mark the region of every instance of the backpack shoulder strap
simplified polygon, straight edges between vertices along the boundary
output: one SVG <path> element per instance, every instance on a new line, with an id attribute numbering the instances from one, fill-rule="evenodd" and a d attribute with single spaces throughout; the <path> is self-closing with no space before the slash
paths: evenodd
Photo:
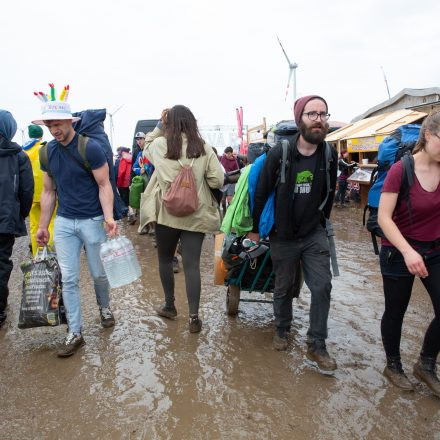
<path id="1" fill-rule="evenodd" d="M 280 179 L 280 183 L 283 184 L 286 182 L 286 168 L 288 149 L 290 144 L 288 140 L 284 139 L 283 139 L 281 143 L 282 145 L 282 157 L 281 162 Z"/>
<path id="2" fill-rule="evenodd" d="M 410 190 L 414 183 L 415 168 L 414 163 L 414 157 L 410 154 L 406 154 L 401 158 L 402 164 L 402 176 L 401 185 L 396 206 L 400 204 L 402 200 L 406 201 L 409 217 L 412 224 L 412 208 L 411 201 L 409 196 Z"/>
<path id="3" fill-rule="evenodd" d="M 326 195 L 324 199 L 318 208 L 321 212 L 327 202 L 331 188 L 330 189 L 331 184 L 330 173 L 330 165 L 332 161 L 332 152 L 331 147 L 328 142 L 325 142 L 325 160 L 326 182 Z"/>
<path id="4" fill-rule="evenodd" d="M 79 134 L 78 139 L 78 144 L 77 148 L 80 155 L 84 162 L 85 166 L 88 170 L 92 170 L 90 164 L 87 159 L 86 153 L 86 149 L 89 138 L 85 135 Z"/>
<path id="5" fill-rule="evenodd" d="M 47 171 L 47 173 L 51 178 L 52 176 L 52 175 L 50 171 L 48 157 L 48 144 L 47 143 L 43 144 L 42 144 L 39 150 L 39 160 L 40 164 L 44 166 L 44 167 Z"/>

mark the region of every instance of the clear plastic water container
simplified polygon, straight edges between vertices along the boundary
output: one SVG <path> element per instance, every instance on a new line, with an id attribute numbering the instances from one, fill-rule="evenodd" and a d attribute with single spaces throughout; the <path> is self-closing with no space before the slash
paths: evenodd
<path id="1" fill-rule="evenodd" d="M 100 257 L 111 288 L 117 288 L 129 284 L 137 279 L 141 276 L 141 269 L 133 246 L 130 240 L 124 236 L 118 236 L 101 244 L 100 253 Z"/>

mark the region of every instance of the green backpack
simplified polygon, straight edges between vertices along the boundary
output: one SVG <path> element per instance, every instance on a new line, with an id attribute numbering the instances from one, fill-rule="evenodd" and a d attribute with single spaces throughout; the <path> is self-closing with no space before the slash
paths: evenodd
<path id="1" fill-rule="evenodd" d="M 140 209 L 140 203 L 141 195 L 144 191 L 148 184 L 149 180 L 148 176 L 144 174 L 140 176 L 133 176 L 132 182 L 130 186 L 129 201 L 129 206 L 134 209 Z"/>

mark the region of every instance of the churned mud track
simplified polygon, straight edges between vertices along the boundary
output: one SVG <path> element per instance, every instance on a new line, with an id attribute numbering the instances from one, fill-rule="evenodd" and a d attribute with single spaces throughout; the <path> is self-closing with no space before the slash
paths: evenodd
<path id="1" fill-rule="evenodd" d="M 81 281 L 86 346 L 70 359 L 57 359 L 54 348 L 65 336 L 66 327 L 19 330 L 17 326 L 22 279 L 18 263 L 24 259 L 27 251 L 27 239 L 19 239 L 15 248 L 8 321 L 0 333 L 0 430 L 2 439 L 241 439 L 440 439 L 440 399 L 433 398 L 426 388 L 419 385 L 415 393 L 405 394 L 389 385 L 382 375 L 384 360 L 379 328 L 383 305 L 378 261 L 373 252 L 369 236 L 361 227 L 361 212 L 353 209 L 334 210 L 334 217 L 341 276 L 333 281 L 332 307 L 330 312 L 328 349 L 337 359 L 339 368 L 333 376 L 324 376 L 305 360 L 305 345 L 310 295 L 305 287 L 298 301 L 294 300 L 294 319 L 288 352 L 282 353 L 272 350 L 273 325 L 271 304 L 241 303 L 239 315 L 233 319 L 225 315 L 225 288 L 212 286 L 213 237 L 206 237 L 202 260 L 202 306 L 203 331 L 198 335 L 188 333 L 183 273 L 176 276 L 178 320 L 166 321 L 154 315 L 153 307 L 162 301 L 156 255 L 150 236 L 137 236 L 135 227 L 128 226 L 127 233 L 139 251 L 143 272 L 141 280 L 129 286 L 112 291 L 112 305 L 117 321 L 114 329 L 106 330 L 101 327 L 91 282 L 84 259 Z M 433 315 L 427 294 L 418 282 L 405 319 L 402 343 L 402 358 L 408 374 L 417 357 L 425 330 Z"/>

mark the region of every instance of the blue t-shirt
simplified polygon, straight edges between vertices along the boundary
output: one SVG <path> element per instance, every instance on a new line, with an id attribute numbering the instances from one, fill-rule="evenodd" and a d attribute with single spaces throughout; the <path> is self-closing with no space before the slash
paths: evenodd
<path id="1" fill-rule="evenodd" d="M 66 147 L 55 141 L 48 143 L 48 160 L 50 172 L 55 180 L 58 199 L 57 215 L 68 218 L 75 219 L 84 219 L 99 216 L 103 214 L 99 198 L 99 190 L 98 185 L 92 175 L 82 168 L 65 150 L 68 149 L 79 162 L 84 163 L 82 158 L 78 151 L 78 133 Z M 89 138 L 86 148 L 86 157 L 92 170 L 100 168 L 107 162 L 105 154 L 103 150 L 95 140 Z M 43 165 L 40 166 L 43 171 L 47 171 Z"/>

